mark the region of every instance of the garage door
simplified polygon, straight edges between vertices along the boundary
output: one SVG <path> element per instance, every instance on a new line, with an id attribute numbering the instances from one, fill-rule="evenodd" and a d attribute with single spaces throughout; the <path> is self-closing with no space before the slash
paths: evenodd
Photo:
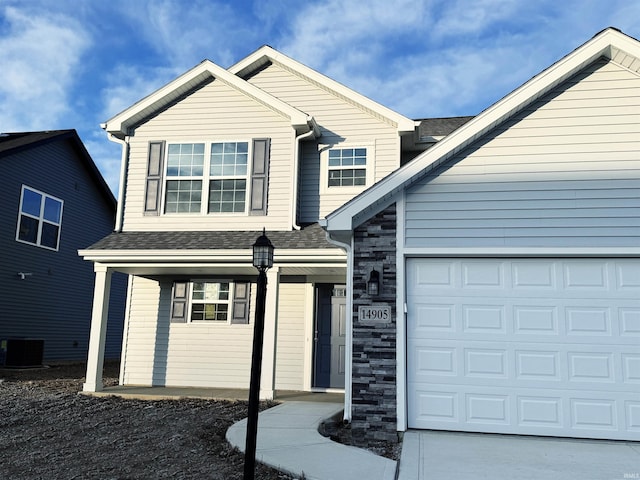
<path id="1" fill-rule="evenodd" d="M 411 428 L 640 440 L 640 259 L 421 259 L 407 260 L 407 375 L 408 423 Z"/>

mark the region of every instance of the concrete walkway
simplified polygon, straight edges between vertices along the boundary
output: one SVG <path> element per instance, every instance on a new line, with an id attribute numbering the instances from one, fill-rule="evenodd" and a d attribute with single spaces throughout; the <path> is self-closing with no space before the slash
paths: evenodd
<path id="1" fill-rule="evenodd" d="M 336 443 L 318 434 L 318 426 L 324 420 L 339 414 L 343 408 L 343 404 L 288 401 L 259 414 L 256 459 L 261 462 L 297 476 L 303 476 L 308 480 L 394 480 L 396 473 L 396 462 L 376 455 L 365 450 Z M 245 451 L 246 419 L 233 425 L 226 433 L 227 440 L 241 451 Z"/>
<path id="2" fill-rule="evenodd" d="M 565 480 L 569 479 L 606 480 L 640 479 L 640 442 L 567 439 L 523 436 L 425 431 L 409 431 L 404 434 L 398 480 L 438 480 L 453 479 L 494 480 Z"/>

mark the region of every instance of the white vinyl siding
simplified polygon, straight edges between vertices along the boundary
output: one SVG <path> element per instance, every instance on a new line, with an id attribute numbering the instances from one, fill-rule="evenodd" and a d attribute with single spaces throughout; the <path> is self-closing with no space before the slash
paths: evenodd
<path id="1" fill-rule="evenodd" d="M 128 231 L 211 230 L 284 229 L 290 228 L 291 184 L 291 175 L 293 164 L 294 133 L 289 120 L 253 99 L 246 96 L 218 80 L 214 80 L 138 127 L 130 140 L 129 162 L 125 195 L 124 229 Z M 221 214 L 201 215 L 187 214 L 183 215 L 177 214 L 154 216 L 143 216 L 145 180 L 149 142 L 165 140 L 167 144 L 186 143 L 202 143 L 244 141 L 250 142 L 257 138 L 271 138 L 268 186 L 268 201 L 267 216 L 254 216 L 235 214 L 224 216 L 224 222 L 220 222 Z"/>
<path id="2" fill-rule="evenodd" d="M 276 364 L 275 387 L 280 390 L 303 390 L 304 382 L 305 312 L 306 305 L 308 300 L 305 296 L 306 292 L 306 285 L 302 283 L 281 283 L 279 287 L 279 294 L 278 317 L 276 347 Z"/>
<path id="3" fill-rule="evenodd" d="M 132 298 L 128 326 L 124 363 L 124 385 L 155 385 L 221 388 L 247 388 L 250 372 L 255 309 L 255 284 L 251 285 L 249 324 L 231 324 L 220 322 L 169 323 L 172 283 L 170 279 L 161 282 L 132 276 Z M 279 288 L 279 298 L 276 346 L 276 371 L 275 378 L 276 390 L 302 390 L 304 386 L 305 325 L 306 285 L 302 283 L 280 283 Z"/>
<path id="4" fill-rule="evenodd" d="M 129 316 L 125 324 L 127 328 L 125 335 L 126 343 L 123 348 L 123 384 L 128 385 L 162 385 L 160 377 L 154 375 L 154 371 L 159 371 L 166 366 L 166 359 L 167 337 L 169 330 L 169 312 L 171 300 L 170 296 L 171 282 L 168 289 L 162 297 L 160 284 L 156 281 L 136 276 L 130 276 L 131 286 Z M 166 312 L 165 316 L 158 317 L 158 312 Z"/>
<path id="5" fill-rule="evenodd" d="M 447 163 L 447 167 L 422 180 L 407 192 L 405 247 L 572 247 L 637 246 L 640 239 L 640 197 L 640 165 L 638 154 L 640 141 L 640 77 L 613 62 L 596 62 L 580 74 L 572 78 L 489 135 L 486 140 L 463 151 Z"/>
<path id="6" fill-rule="evenodd" d="M 342 144 L 356 145 L 358 144 L 375 145 L 375 159 L 368 160 L 367 168 L 373 168 L 372 176 L 374 183 L 399 167 L 400 147 L 400 140 L 395 126 L 391 125 L 351 104 L 348 99 L 341 98 L 273 63 L 247 80 L 253 84 L 291 105 L 313 116 L 322 130 L 321 148 L 341 148 Z M 299 218 L 301 222 L 314 222 L 339 207 L 358 193 L 353 188 L 345 192 L 334 192 L 320 193 L 320 154 L 317 142 L 303 142 L 303 152 L 300 162 Z"/>
<path id="7" fill-rule="evenodd" d="M 234 388 L 247 388 L 250 374 L 251 353 L 253 333 L 253 323 L 241 325 L 231 325 L 225 322 L 169 323 L 172 281 L 168 280 L 160 283 L 134 276 L 130 317 L 128 328 L 124 375 L 124 384 Z M 255 285 L 252 285 L 251 298 L 255 300 Z M 254 307 L 251 303 L 250 319 L 254 316 Z"/>

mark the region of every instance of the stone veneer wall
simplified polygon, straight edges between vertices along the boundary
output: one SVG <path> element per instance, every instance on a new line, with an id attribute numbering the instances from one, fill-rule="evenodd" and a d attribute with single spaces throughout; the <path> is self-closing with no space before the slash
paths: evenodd
<path id="1" fill-rule="evenodd" d="M 354 230 L 353 300 L 352 407 L 352 420 L 351 425 L 353 441 L 359 442 L 366 438 L 376 440 L 397 441 L 396 362 L 396 206 L 392 205 Z M 389 306 L 391 310 L 391 317 L 388 322 L 375 321 L 360 321 L 358 317 L 358 307 L 364 305 Z M 367 283 L 370 273 L 374 268 L 381 273 L 380 294 L 373 298 L 367 294 Z"/>

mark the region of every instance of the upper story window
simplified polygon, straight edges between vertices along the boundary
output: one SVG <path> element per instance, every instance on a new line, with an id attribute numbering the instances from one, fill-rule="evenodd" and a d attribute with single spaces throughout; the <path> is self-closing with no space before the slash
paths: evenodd
<path id="1" fill-rule="evenodd" d="M 366 185 L 367 175 L 366 169 L 367 163 L 367 148 L 341 148 L 339 149 L 333 149 L 329 150 L 328 165 L 328 187 L 357 186 L 362 186 Z"/>
<path id="2" fill-rule="evenodd" d="M 247 141 L 196 143 L 170 143 L 166 148 L 166 168 L 162 167 L 163 162 L 164 142 L 154 142 L 150 143 L 145 200 L 145 214 L 151 215 L 166 214 L 192 213 L 209 214 L 242 213 L 256 215 L 266 215 L 266 209 L 269 151 L 270 139 L 256 139 L 251 142 Z M 162 192 L 164 186 L 164 200 L 162 203 Z"/>
<path id="3" fill-rule="evenodd" d="M 248 163 L 248 142 L 228 142 L 226 143 L 211 143 L 209 196 L 208 213 L 232 212 L 244 212 L 246 203 Z"/>
<path id="4" fill-rule="evenodd" d="M 204 158 L 204 144 L 170 144 L 168 148 L 167 163 L 167 174 L 165 209 L 165 213 L 177 213 L 200 212 L 201 208 Z"/>
<path id="5" fill-rule="evenodd" d="M 344 196 L 346 202 L 347 197 L 357 194 L 373 184 L 374 176 L 375 145 L 372 143 L 356 144 L 333 146 L 320 146 L 320 160 L 321 164 L 320 177 L 320 193 L 324 194 Z"/>
<path id="6" fill-rule="evenodd" d="M 23 185 L 21 194 L 20 207 L 16 237 L 16 240 L 27 243 L 54 250 L 58 250 L 63 206 L 63 201 L 52 196 Z"/>

